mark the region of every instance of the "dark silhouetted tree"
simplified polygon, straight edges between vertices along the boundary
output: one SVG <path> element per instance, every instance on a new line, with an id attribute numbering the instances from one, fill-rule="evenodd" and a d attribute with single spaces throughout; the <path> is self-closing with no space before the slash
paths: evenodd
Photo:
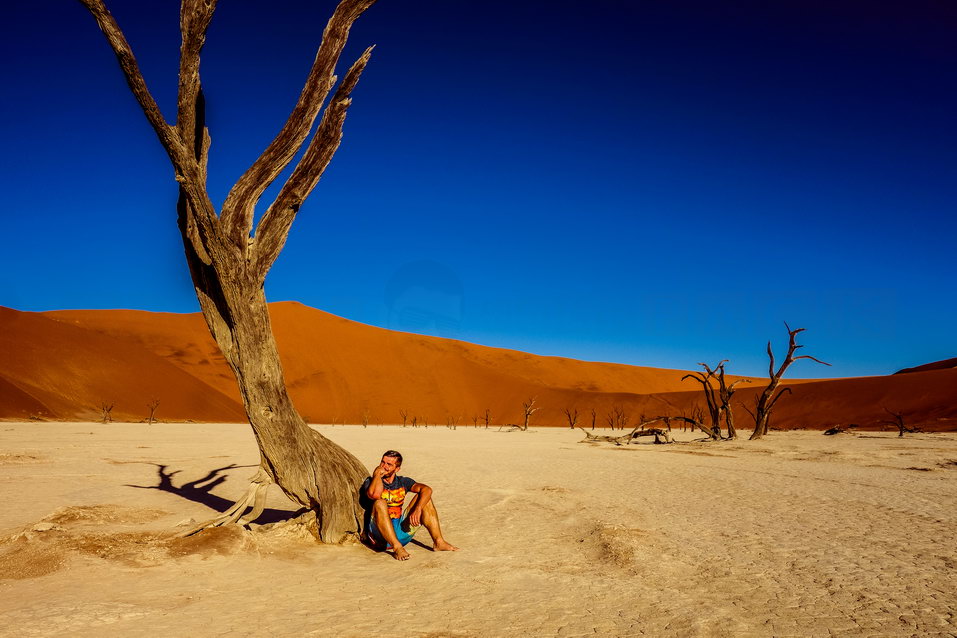
<path id="1" fill-rule="evenodd" d="M 149 412 L 148 419 L 147 421 L 148 425 L 152 425 L 155 420 L 155 413 L 160 403 L 159 399 L 153 398 L 147 405 Z"/>

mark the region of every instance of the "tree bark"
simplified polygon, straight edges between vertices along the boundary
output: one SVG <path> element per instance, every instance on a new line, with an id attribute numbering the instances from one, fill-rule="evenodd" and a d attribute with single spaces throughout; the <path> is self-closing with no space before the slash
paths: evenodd
<path id="1" fill-rule="evenodd" d="M 236 377 L 244 406 L 261 454 L 260 473 L 252 480 L 262 484 L 264 476 L 276 483 L 291 500 L 316 512 L 320 541 L 336 543 L 359 531 L 362 515 L 358 502 L 358 490 L 367 473 L 366 468 L 350 453 L 309 427 L 296 410 L 286 388 L 282 366 L 272 330 L 264 289 L 225 268 L 215 269 L 204 265 L 195 253 L 188 234 L 183 232 L 183 240 L 195 288 L 206 323 Z M 230 281 L 222 281 L 220 274 L 226 274 Z"/>

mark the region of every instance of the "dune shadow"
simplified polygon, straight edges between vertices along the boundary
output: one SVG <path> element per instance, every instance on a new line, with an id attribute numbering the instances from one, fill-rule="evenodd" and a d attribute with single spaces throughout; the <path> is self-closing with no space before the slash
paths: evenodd
<path id="1" fill-rule="evenodd" d="M 184 483 L 179 486 L 174 485 L 172 478 L 182 470 L 167 471 L 169 466 L 164 464 L 149 463 L 157 467 L 158 481 L 157 485 L 133 485 L 127 484 L 123 486 L 139 489 L 155 489 L 174 494 L 188 500 L 202 504 L 220 513 L 224 512 L 234 505 L 234 501 L 213 494 L 212 490 L 227 480 L 224 472 L 232 469 L 256 467 L 252 465 L 240 465 L 232 464 L 211 470 L 204 476 L 198 479 Z M 299 515 L 304 512 L 304 507 L 297 510 L 285 510 L 266 508 L 255 522 L 259 524 L 274 523 L 284 521 Z"/>

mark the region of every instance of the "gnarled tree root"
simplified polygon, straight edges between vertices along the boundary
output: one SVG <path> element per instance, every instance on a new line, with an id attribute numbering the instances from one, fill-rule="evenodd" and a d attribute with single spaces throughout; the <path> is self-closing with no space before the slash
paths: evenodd
<path id="1" fill-rule="evenodd" d="M 186 537 L 208 528 L 221 526 L 236 523 L 243 525 L 253 522 L 261 515 L 264 509 L 268 487 L 274 482 L 261 468 L 251 479 L 250 485 L 245 495 L 234 503 L 229 509 L 217 517 L 198 524 L 177 535 L 179 537 Z M 244 516 L 248 508 L 252 508 L 250 512 Z"/>

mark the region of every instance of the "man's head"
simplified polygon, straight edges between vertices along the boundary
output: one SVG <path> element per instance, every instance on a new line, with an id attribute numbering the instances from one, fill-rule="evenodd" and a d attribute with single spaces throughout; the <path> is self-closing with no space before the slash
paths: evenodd
<path id="1" fill-rule="evenodd" d="M 380 465 L 385 471 L 383 478 L 391 481 L 402 464 L 402 455 L 398 451 L 392 450 L 388 450 L 383 454 Z"/>

